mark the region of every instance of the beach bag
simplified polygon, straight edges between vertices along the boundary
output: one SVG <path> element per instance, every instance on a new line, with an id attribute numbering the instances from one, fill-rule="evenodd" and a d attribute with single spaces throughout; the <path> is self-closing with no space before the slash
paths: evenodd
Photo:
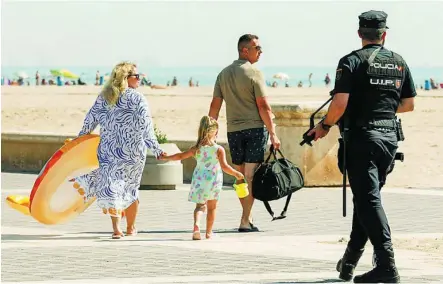
<path id="1" fill-rule="evenodd" d="M 275 151 L 273 146 L 271 146 L 269 155 L 267 159 L 257 167 L 253 177 L 252 186 L 253 198 L 263 201 L 263 202 L 268 212 L 272 217 L 272 221 L 285 218 L 287 209 L 293 193 L 304 187 L 304 179 L 300 169 L 287 159 L 285 158 L 280 150 Z M 285 206 L 280 216 L 274 218 L 274 213 L 269 203 L 269 201 L 281 199 L 287 195 Z M 280 154 L 282 158 L 277 158 L 276 151 Z M 275 160 L 269 161 L 272 155 Z"/>

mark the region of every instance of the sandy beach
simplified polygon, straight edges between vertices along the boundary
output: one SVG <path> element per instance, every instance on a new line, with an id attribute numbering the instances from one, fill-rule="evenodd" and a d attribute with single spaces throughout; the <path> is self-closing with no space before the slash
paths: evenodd
<path id="1" fill-rule="evenodd" d="M 64 87 L 46 86 L 17 87 L 13 86 L 2 86 L 2 96 L 1 100 L 2 110 L 2 132 L 25 132 L 54 133 L 76 135 L 81 128 L 86 113 L 102 88 L 94 86 L 68 86 Z M 388 187 L 402 187 L 421 188 L 426 187 L 443 188 L 443 146 L 441 142 L 443 138 L 443 90 L 420 92 L 416 100 L 416 108 L 414 112 L 401 115 L 406 140 L 400 144 L 399 151 L 405 152 L 405 163 L 396 163 L 396 170 L 388 177 Z M 212 87 L 191 88 L 179 87 L 160 90 L 142 86 L 139 90 L 147 96 L 155 123 L 161 131 L 167 134 L 168 139 L 195 139 L 200 117 L 207 114 L 212 95 Z M 329 88 L 269 88 L 270 102 L 278 102 L 324 101 L 328 98 Z M 226 121 L 224 107 L 221 112 L 219 138 L 226 141 Z"/>

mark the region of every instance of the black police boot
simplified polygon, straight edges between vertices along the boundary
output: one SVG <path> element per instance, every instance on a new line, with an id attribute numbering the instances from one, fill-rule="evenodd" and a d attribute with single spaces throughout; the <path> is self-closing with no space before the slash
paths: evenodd
<path id="1" fill-rule="evenodd" d="M 394 255 L 393 251 L 383 251 L 381 252 L 375 252 L 375 257 L 374 261 L 375 263 L 375 268 L 368 272 L 364 274 L 360 275 L 354 277 L 354 283 L 400 283 L 400 276 L 396 267 L 395 262 Z"/>
<path id="2" fill-rule="evenodd" d="M 355 251 L 347 247 L 343 256 L 338 262 L 336 268 L 336 269 L 340 274 L 339 273 L 339 278 L 346 281 L 350 281 L 352 279 L 354 271 L 356 267 L 358 262 L 362 255 L 364 251 L 364 249 L 357 251 Z"/>

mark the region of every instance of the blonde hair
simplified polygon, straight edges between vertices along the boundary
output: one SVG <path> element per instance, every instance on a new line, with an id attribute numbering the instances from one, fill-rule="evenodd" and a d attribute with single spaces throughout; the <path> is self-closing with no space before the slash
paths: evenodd
<path id="1" fill-rule="evenodd" d="M 110 78 L 106 83 L 103 89 L 102 94 L 107 103 L 114 106 L 117 102 L 120 94 L 125 91 L 126 88 L 128 88 L 128 83 L 127 79 L 129 75 L 135 73 L 136 64 L 129 62 L 122 62 L 117 64 L 112 71 Z"/>
<path id="2" fill-rule="evenodd" d="M 218 123 L 216 120 L 209 116 L 203 116 L 200 121 L 200 123 L 198 133 L 198 139 L 194 147 L 196 149 L 200 148 L 203 144 L 208 142 L 209 137 L 211 133 L 219 131 L 218 130 Z"/>

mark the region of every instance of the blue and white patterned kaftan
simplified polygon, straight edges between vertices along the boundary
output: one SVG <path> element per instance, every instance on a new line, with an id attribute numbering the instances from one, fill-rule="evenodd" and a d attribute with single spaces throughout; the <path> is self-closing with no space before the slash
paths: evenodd
<path id="1" fill-rule="evenodd" d="M 96 197 L 98 206 L 103 209 L 103 213 L 108 213 L 112 216 L 121 216 L 121 212 L 138 199 L 141 179 L 146 160 L 147 148 L 151 149 L 157 158 L 163 152 L 160 148 L 154 132 L 152 120 L 147 100 L 143 95 L 131 88 L 127 88 L 120 96 L 115 106 L 110 106 L 100 94 L 94 104 L 87 114 L 79 136 L 91 133 L 100 124 L 100 141 L 97 152 L 99 164 L 99 168 L 87 174 L 74 179 L 85 191 L 85 203 L 91 198 Z"/>

